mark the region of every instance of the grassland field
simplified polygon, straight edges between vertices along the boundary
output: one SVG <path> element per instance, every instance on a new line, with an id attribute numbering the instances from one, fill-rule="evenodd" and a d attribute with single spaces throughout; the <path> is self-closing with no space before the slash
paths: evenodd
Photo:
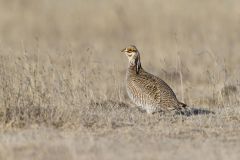
<path id="1" fill-rule="evenodd" d="M 98 159 L 107 160 L 120 159 L 153 160 L 157 159 L 186 160 L 190 159 L 201 160 L 240 160 L 240 9 L 240 2 L 236 0 L 203 0 L 199 1 L 185 0 L 137 0 L 112 1 L 108 0 L 67 0 L 0 0 L 0 160 L 93 160 Z M 140 112 L 136 107 L 132 107 L 125 88 L 125 77 L 127 66 L 127 58 L 119 51 L 130 44 L 134 44 L 140 49 L 142 65 L 147 71 L 160 77 L 171 86 L 180 100 L 199 112 L 190 116 L 159 114 L 150 115 Z M 212 111 L 216 114 L 204 114 L 202 110 Z"/>

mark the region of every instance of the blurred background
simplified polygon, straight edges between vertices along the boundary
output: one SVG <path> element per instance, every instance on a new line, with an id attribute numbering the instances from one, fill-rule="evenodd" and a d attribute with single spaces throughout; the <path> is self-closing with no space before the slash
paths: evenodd
<path id="1" fill-rule="evenodd" d="M 13 62 L 14 56 L 20 56 L 24 54 L 32 55 L 36 54 L 40 57 L 52 56 L 53 63 L 61 67 L 67 64 L 66 57 L 72 57 L 71 61 L 73 69 L 77 75 L 83 67 L 94 68 L 98 68 L 103 81 L 99 80 L 98 85 L 105 88 L 114 82 L 106 83 L 108 78 L 112 76 L 109 71 L 117 75 L 117 81 L 123 85 L 124 77 L 127 64 L 127 59 L 118 51 L 130 44 L 136 45 L 142 54 L 142 63 L 144 68 L 150 72 L 160 76 L 174 87 L 179 97 L 188 101 L 191 99 L 198 99 L 204 95 L 211 97 L 218 93 L 221 95 L 225 86 L 230 86 L 236 89 L 239 85 L 240 37 L 240 4 L 238 0 L 204 0 L 200 1 L 184 0 L 150 0 L 146 1 L 142 0 L 135 1 L 129 0 L 119 1 L 115 0 L 111 1 L 105 0 L 67 0 L 0 0 L 0 55 L 12 56 L 9 61 Z M 39 63 L 45 63 L 44 60 Z"/>
<path id="2" fill-rule="evenodd" d="M 151 48 L 155 53 L 160 47 L 162 51 L 173 52 L 173 48 L 177 45 L 181 48 L 187 48 L 189 52 L 198 53 L 209 48 L 219 53 L 223 52 L 231 54 L 238 49 L 239 31 L 239 22 L 240 10 L 237 0 L 223 1 L 225 0 L 199 1 L 184 0 L 182 1 L 173 0 L 167 1 L 162 0 L 136 1 L 126 0 L 121 2 L 117 1 L 109 1 L 105 0 L 101 1 L 93 0 L 86 1 L 72 0 L 67 1 L 65 0 L 43 0 L 39 1 L 35 0 L 1 0 L 1 19 L 0 23 L 1 43 L 10 45 L 22 42 L 26 44 L 31 44 L 36 38 L 40 42 L 51 47 L 68 43 L 80 46 L 83 45 L 90 45 L 104 49 L 107 48 L 111 49 L 117 46 L 123 46 L 133 42 L 141 48 Z"/>

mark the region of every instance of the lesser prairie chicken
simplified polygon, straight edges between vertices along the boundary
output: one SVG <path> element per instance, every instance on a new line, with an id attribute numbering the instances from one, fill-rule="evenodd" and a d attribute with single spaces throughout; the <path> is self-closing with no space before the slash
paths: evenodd
<path id="1" fill-rule="evenodd" d="M 122 50 L 126 55 L 129 61 L 128 66 L 126 77 L 126 84 L 127 92 L 130 98 L 136 105 L 140 107 L 148 113 L 162 112 L 174 110 L 182 112 L 183 110 L 184 112 L 187 107 L 187 105 L 179 101 L 178 100 L 175 94 L 168 84 L 158 77 L 151 74 L 145 71 L 142 67 L 140 59 L 140 54 L 138 50 L 133 44 Z"/>

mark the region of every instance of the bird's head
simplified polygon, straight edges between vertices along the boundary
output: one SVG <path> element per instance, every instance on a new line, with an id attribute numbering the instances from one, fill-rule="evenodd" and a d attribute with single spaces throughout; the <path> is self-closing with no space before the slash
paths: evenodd
<path id="1" fill-rule="evenodd" d="M 136 73 L 139 73 L 140 67 L 141 69 L 140 54 L 137 48 L 135 47 L 137 46 L 131 45 L 121 50 L 121 52 L 125 53 L 125 54 L 127 57 L 129 61 L 129 66 L 135 66 L 136 68 Z"/>

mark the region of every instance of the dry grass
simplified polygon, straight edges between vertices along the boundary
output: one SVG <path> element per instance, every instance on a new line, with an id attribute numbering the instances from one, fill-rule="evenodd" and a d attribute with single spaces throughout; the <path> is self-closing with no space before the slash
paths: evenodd
<path id="1" fill-rule="evenodd" d="M 26 0 L 22 1 L 12 0 L 0 0 L 0 7 L 0 159 L 10 160 L 17 159 L 124 159 L 240 159 L 240 77 L 240 44 L 240 25 L 239 20 L 240 14 L 239 1 L 228 1 L 208 0 L 200 1 L 183 0 L 159 1 L 154 0 L 144 1 L 127 1 L 121 2 L 104 0 L 100 2 L 96 0 L 88 1 L 71 0 L 67 1 L 59 0 Z M 148 115 L 129 105 L 130 101 L 127 96 L 124 84 L 127 59 L 118 51 L 129 44 L 135 44 L 141 50 L 143 67 L 148 71 L 161 77 L 171 85 L 178 97 L 195 109 L 195 114 L 190 116 L 153 114 Z M 215 112 L 215 114 L 203 114 L 204 109 Z"/>

